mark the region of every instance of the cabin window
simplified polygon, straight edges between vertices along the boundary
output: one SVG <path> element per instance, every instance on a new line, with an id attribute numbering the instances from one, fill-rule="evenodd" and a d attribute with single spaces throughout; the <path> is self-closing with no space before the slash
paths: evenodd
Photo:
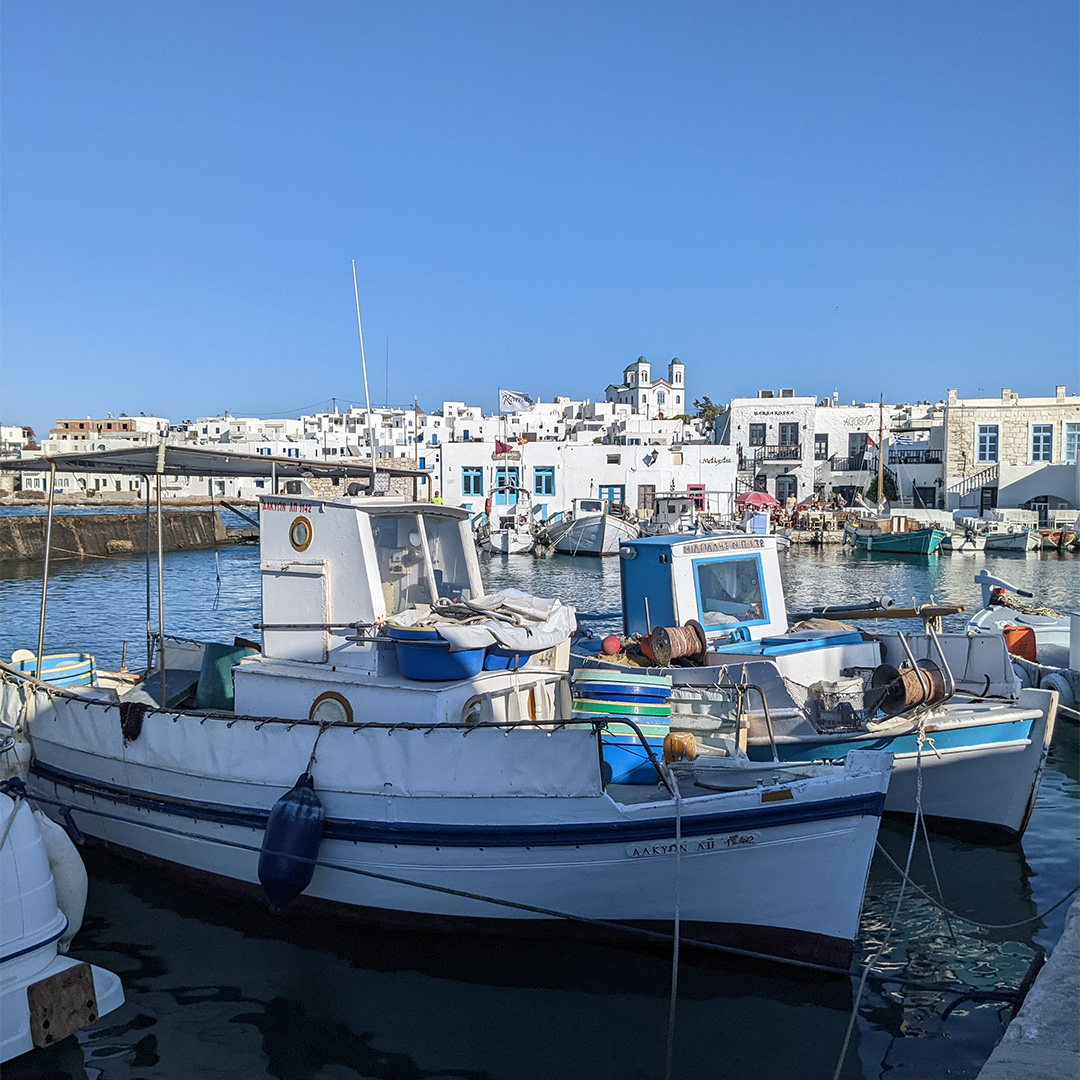
<path id="1" fill-rule="evenodd" d="M 553 496 L 555 492 L 555 471 L 553 466 L 540 466 L 533 469 L 534 489 L 534 494 L 540 496 Z"/>
<path id="2" fill-rule="evenodd" d="M 426 538 L 438 597 L 450 600 L 470 599 L 473 595 L 466 552 L 459 521 L 427 514 L 423 516 Z"/>
<path id="3" fill-rule="evenodd" d="M 463 496 L 481 496 L 483 493 L 483 472 L 482 468 L 476 467 L 462 467 L 462 492 Z"/>
<path id="4" fill-rule="evenodd" d="M 739 558 L 727 558 L 699 561 L 694 564 L 700 622 L 707 630 L 735 625 L 767 622 L 768 616 L 762 585 L 762 570 L 760 556 L 753 555 Z"/>

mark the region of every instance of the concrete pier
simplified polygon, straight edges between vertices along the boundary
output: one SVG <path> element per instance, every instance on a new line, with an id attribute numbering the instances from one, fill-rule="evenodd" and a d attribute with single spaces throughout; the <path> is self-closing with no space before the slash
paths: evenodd
<path id="1" fill-rule="evenodd" d="M 1023 1005 L 979 1074 L 977 1080 L 1061 1080 L 1080 1076 L 1080 899 L 1070 906 L 1063 934 L 1029 992 Z"/>
<path id="2" fill-rule="evenodd" d="M 142 514 L 90 514 L 58 514 L 53 517 L 50 559 L 58 560 L 140 554 L 146 553 L 146 517 Z M 162 544 L 165 551 L 205 548 L 233 542 L 217 512 L 208 510 L 163 513 Z M 0 516 L 0 561 L 43 561 L 46 527 L 46 515 Z M 150 551 L 157 551 L 156 516 L 151 513 Z"/>

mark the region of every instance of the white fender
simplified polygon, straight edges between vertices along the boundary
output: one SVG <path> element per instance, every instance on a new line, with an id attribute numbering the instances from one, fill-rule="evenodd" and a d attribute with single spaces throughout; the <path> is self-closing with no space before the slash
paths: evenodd
<path id="1" fill-rule="evenodd" d="M 42 837 L 54 881 L 57 905 L 68 920 L 68 926 L 59 943 L 60 952 L 67 953 L 70 942 L 82 925 L 87 895 L 88 879 L 85 867 L 76 847 L 62 827 L 50 819 L 40 810 L 35 810 L 34 815 Z"/>

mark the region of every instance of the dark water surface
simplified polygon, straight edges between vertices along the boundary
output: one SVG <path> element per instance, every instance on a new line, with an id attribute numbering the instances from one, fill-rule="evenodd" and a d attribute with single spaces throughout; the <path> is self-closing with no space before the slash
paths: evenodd
<path id="1" fill-rule="evenodd" d="M 72 953 L 115 970 L 124 982 L 127 1004 L 92 1028 L 52 1049 L 4 1065 L 4 1077 L 106 1080 L 224 1078 L 423 1080 L 429 1078 L 652 1080 L 665 1074 L 671 971 L 670 956 L 581 943 L 525 943 L 369 932 L 295 920 L 194 892 L 103 854 L 86 853 L 90 882 L 86 919 Z M 1031 922 L 1078 882 L 1079 741 L 1077 724 L 1061 718 L 1030 828 L 1021 843 L 994 848 L 931 833 L 932 864 L 921 841 L 913 863 L 913 878 L 933 894 L 935 869 L 946 906 L 962 918 L 948 919 L 909 887 L 895 929 L 876 966 L 893 981 L 870 980 L 841 1073 L 843 1077 L 974 1077 L 1002 1033 L 1009 1012 L 999 1003 L 962 1004 L 943 1022 L 941 1013 L 956 995 L 911 988 L 910 982 L 964 983 L 985 990 L 1016 988 L 1038 947 L 1051 948 L 1060 935 L 1067 905 Z M 819 981 L 774 970 L 688 963 L 679 968 L 673 1077 L 832 1078 L 854 1001 L 854 980 Z M 1052 553 L 918 559 L 831 549 L 794 548 L 780 558 L 790 609 L 856 601 L 887 593 L 896 599 L 980 605 L 973 576 L 983 567 L 1061 608 L 1080 604 L 1080 556 Z M 133 667 L 145 659 L 145 567 L 138 558 L 58 564 L 51 578 L 45 649 L 93 652 L 104 667 L 118 664 L 123 640 Z M 252 546 L 165 556 L 166 632 L 220 640 L 250 634 L 259 617 L 258 550 Z M 511 586 L 576 604 L 583 627 L 597 633 L 620 629 L 618 560 L 481 557 L 487 588 Z M 0 578 L 0 654 L 36 645 L 40 587 L 37 568 L 8 567 Z M 861 960 L 879 950 L 892 919 L 901 883 L 880 855 L 872 867 L 859 944 Z M 880 838 L 889 855 L 903 864 L 910 842 L 910 826 L 886 821 Z"/>

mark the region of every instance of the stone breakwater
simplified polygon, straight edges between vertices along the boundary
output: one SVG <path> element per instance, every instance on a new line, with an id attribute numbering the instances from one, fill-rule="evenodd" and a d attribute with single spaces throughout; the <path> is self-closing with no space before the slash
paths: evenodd
<path id="1" fill-rule="evenodd" d="M 62 560 L 144 554 L 147 546 L 146 517 L 140 514 L 66 514 L 53 516 L 50 559 Z M 219 514 L 213 511 L 165 512 L 162 519 L 162 547 L 166 551 L 206 548 L 232 542 Z M 45 549 L 46 515 L 21 516 L 0 516 L 0 561 L 43 561 Z M 152 515 L 149 539 L 151 552 L 157 549 L 156 517 Z"/>

